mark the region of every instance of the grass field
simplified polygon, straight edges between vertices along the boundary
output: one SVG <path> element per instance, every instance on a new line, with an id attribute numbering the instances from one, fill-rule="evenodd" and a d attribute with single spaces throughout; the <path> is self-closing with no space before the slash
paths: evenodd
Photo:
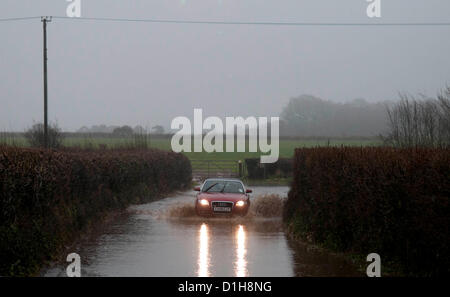
<path id="1" fill-rule="evenodd" d="M 279 158 L 289 158 L 293 157 L 295 148 L 307 148 L 321 146 L 378 146 L 382 144 L 380 140 L 376 138 L 346 139 L 311 139 L 313 138 L 303 139 L 280 139 L 279 154 Z M 67 147 L 96 148 L 107 148 L 132 147 L 136 145 L 136 139 L 133 137 L 123 137 L 87 135 L 79 136 L 75 134 L 70 134 L 64 138 L 63 145 Z M 202 152 L 198 153 L 190 152 L 186 152 L 185 155 L 192 160 L 232 160 L 236 161 L 248 158 L 258 158 L 262 153 L 240 152 L 234 152 L 212 153 Z M 2 133 L 0 136 L 0 144 L 7 144 L 21 147 L 28 146 L 27 142 L 24 136 L 19 134 Z M 170 137 L 148 137 L 145 141 L 147 147 L 165 150 L 171 150 Z"/>
<path id="2" fill-rule="evenodd" d="M 268 185 L 272 184 L 281 185 L 286 185 L 291 180 L 279 177 L 271 177 L 265 180 L 251 181 L 246 178 L 246 173 L 245 159 L 250 158 L 260 158 L 261 152 L 248 152 L 248 144 L 245 152 L 216 152 L 212 153 L 202 152 L 198 153 L 194 152 L 183 152 L 190 159 L 193 170 L 198 174 L 202 175 L 207 171 L 207 176 L 216 175 L 219 171 L 222 175 L 226 172 L 233 175 L 239 172 L 238 160 L 244 162 L 244 180 L 250 185 Z M 171 151 L 171 137 L 167 135 L 161 136 L 149 136 L 142 138 L 142 136 L 120 137 L 109 134 L 85 134 L 65 133 L 64 138 L 62 143 L 64 147 L 76 147 L 90 149 L 120 148 L 141 146 L 163 150 Z M 299 138 L 295 139 L 289 138 L 281 138 L 279 144 L 279 158 L 293 158 L 294 152 L 296 148 L 307 148 L 329 146 L 348 146 L 355 147 L 378 146 L 382 145 L 382 140 L 375 138 L 343 138 L 337 139 L 315 138 Z M 0 133 L 0 144 L 6 144 L 21 147 L 30 146 L 22 133 Z"/>

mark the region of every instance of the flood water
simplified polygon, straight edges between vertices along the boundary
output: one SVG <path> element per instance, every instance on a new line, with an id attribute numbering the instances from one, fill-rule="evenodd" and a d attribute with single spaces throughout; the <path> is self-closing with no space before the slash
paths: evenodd
<path id="1" fill-rule="evenodd" d="M 356 276 L 360 275 L 355 268 L 340 258 L 299 243 L 287 239 L 285 235 L 280 217 L 265 218 L 250 214 L 243 218 L 200 218 L 193 215 L 195 192 L 185 191 L 155 202 L 129 207 L 126 213 L 118 217 L 93 238 L 76 244 L 73 251 L 81 255 L 81 276 L 177 276 L 181 277 L 196 276 L 269 276 L 275 277 L 292 276 Z M 289 187 L 252 187 L 252 201 L 263 194 L 275 194 L 286 198 Z M 65 276 L 65 264 L 57 264 L 43 272 L 43 276 Z"/>

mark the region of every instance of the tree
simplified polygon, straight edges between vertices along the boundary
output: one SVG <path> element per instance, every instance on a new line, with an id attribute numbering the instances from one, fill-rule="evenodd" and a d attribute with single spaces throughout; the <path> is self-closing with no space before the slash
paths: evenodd
<path id="1" fill-rule="evenodd" d="M 165 131 L 163 126 L 159 125 L 155 125 L 157 126 L 152 127 L 152 133 L 155 134 L 160 134 L 158 135 L 164 134 Z"/>
<path id="2" fill-rule="evenodd" d="M 29 129 L 25 133 L 25 137 L 29 143 L 33 147 L 45 147 L 44 128 L 44 124 L 40 123 L 35 124 Z M 48 133 L 48 148 L 57 148 L 61 146 L 63 140 L 63 136 L 59 127 L 55 124 L 50 124 L 47 131 Z"/>
<path id="3" fill-rule="evenodd" d="M 113 134 L 119 136 L 129 136 L 133 135 L 133 129 L 129 126 L 125 125 L 125 126 L 115 128 L 113 131 Z"/>
<path id="4" fill-rule="evenodd" d="M 146 131 L 142 126 L 138 125 L 134 127 L 133 132 L 136 134 L 146 134 Z"/>
<path id="5" fill-rule="evenodd" d="M 436 98 L 427 98 L 423 97 L 419 99 L 404 94 L 400 94 L 401 100 L 391 107 L 387 107 L 387 111 L 389 122 L 388 132 L 383 137 L 386 144 L 398 147 L 448 147 L 450 144 L 450 88 L 448 88 Z"/>

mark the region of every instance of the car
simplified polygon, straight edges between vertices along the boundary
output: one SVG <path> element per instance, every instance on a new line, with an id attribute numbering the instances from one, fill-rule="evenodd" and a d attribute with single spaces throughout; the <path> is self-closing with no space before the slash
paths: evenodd
<path id="1" fill-rule="evenodd" d="M 242 181 L 238 179 L 210 178 L 204 181 L 201 186 L 195 187 L 194 190 L 199 192 L 196 197 L 195 204 L 196 214 L 203 217 L 220 216 L 232 216 L 234 215 L 243 216 L 247 215 L 250 205 L 250 198 L 249 193 L 253 193 L 251 189 L 247 189 Z"/>

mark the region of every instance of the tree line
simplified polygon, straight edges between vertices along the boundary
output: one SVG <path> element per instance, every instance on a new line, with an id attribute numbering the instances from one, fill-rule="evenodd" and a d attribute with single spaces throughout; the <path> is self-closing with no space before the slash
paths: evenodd
<path id="1" fill-rule="evenodd" d="M 386 129 L 386 102 L 370 103 L 363 99 L 356 99 L 347 103 L 338 103 L 326 100 L 310 95 L 303 95 L 296 98 L 292 98 L 282 111 L 280 118 L 280 135 L 285 136 L 316 137 L 370 137 L 377 136 Z"/>
<path id="2" fill-rule="evenodd" d="M 338 103 L 325 100 L 314 96 L 306 95 L 291 99 L 280 114 L 280 135 L 284 136 L 317 137 L 381 137 L 386 145 L 400 147 L 448 147 L 450 143 L 450 87 L 447 87 L 435 97 L 415 96 L 400 93 L 400 100 L 370 103 L 362 99 L 357 99 L 347 103 Z"/>
<path id="3" fill-rule="evenodd" d="M 320 138 L 345 137 L 380 137 L 387 146 L 406 147 L 420 146 L 425 147 L 448 147 L 450 143 L 450 87 L 447 87 L 434 98 L 429 97 L 400 94 L 400 100 L 371 103 L 363 99 L 358 99 L 345 103 L 333 102 L 309 95 L 304 95 L 291 99 L 280 114 L 280 137 L 316 137 Z M 76 132 L 81 133 L 106 133 L 119 136 L 147 135 L 149 133 L 161 135 L 165 133 L 164 128 L 158 124 L 148 131 L 140 126 L 112 126 L 100 125 L 89 128 L 84 127 Z M 43 146 L 43 125 L 38 123 L 25 132 L 25 137 L 32 146 Z M 57 147 L 61 145 L 63 135 L 57 125 L 49 125 L 49 138 L 51 147 Z"/>

